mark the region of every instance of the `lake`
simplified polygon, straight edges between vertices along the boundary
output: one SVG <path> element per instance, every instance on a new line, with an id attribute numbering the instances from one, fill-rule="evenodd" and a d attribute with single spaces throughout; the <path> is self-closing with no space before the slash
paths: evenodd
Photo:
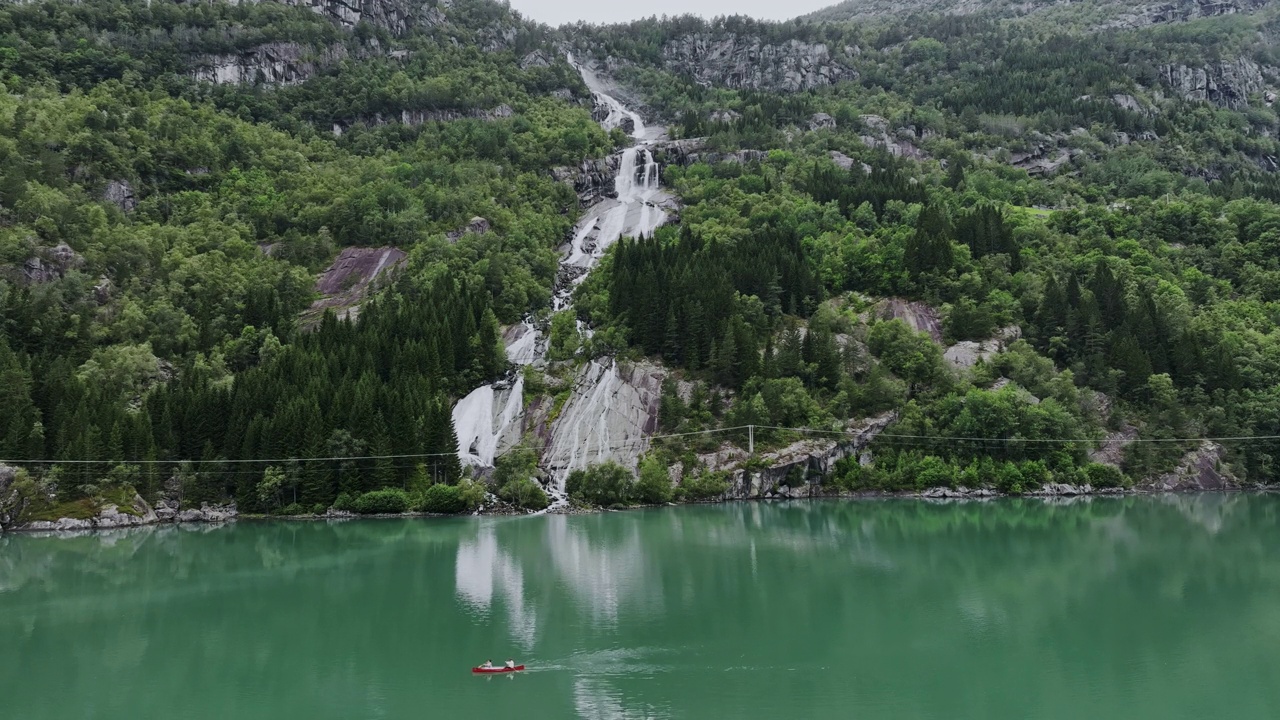
<path id="1" fill-rule="evenodd" d="M 940 718 L 1010 719 L 1280 717 L 1280 496 L 1203 495 L 1080 499 L 1066 503 L 1027 499 L 945 504 L 906 500 L 744 503 L 571 516 L 302 522 L 245 522 L 223 527 L 148 528 L 76 537 L 0 537 L 0 716 L 13 719 L 190 718 Z M 470 666 L 511 656 L 531 669 L 516 676 L 472 677 Z"/>

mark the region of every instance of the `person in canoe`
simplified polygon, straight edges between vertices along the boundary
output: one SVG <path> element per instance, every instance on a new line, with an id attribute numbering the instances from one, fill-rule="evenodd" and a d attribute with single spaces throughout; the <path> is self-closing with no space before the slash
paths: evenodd
<path id="1" fill-rule="evenodd" d="M 516 667 L 513 659 L 509 658 L 506 662 L 505 667 L 508 669 L 513 669 Z"/>
<path id="2" fill-rule="evenodd" d="M 493 669 L 494 666 L 491 660 L 486 660 L 480 667 L 483 669 Z"/>

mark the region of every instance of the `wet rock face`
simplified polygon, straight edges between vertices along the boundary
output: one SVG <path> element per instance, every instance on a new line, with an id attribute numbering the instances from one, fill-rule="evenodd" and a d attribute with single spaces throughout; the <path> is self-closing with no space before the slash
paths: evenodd
<path id="1" fill-rule="evenodd" d="M 570 397 L 550 428 L 550 440 L 541 465 L 560 483 L 573 470 L 612 460 L 634 471 L 645 446 L 644 439 L 656 431 L 662 381 L 667 373 L 660 367 L 649 362 L 627 363 L 604 359 L 587 363 L 575 380 Z"/>
<path id="2" fill-rule="evenodd" d="M 671 70 L 692 75 L 700 84 L 740 89 L 751 89 L 792 92 L 814 89 L 857 77 L 857 72 L 837 60 L 824 43 L 808 43 L 797 40 L 779 44 L 766 44 L 758 38 L 733 34 L 694 33 L 671 41 L 663 49 L 664 64 Z"/>
<path id="3" fill-rule="evenodd" d="M 339 45 L 317 51 L 289 41 L 263 44 L 237 54 L 207 55 L 196 59 L 193 76 L 196 80 L 220 84 L 245 84 L 290 85 L 304 82 L 315 74 L 318 68 L 331 64 L 345 57 L 346 49 Z"/>
<path id="4" fill-rule="evenodd" d="M 559 182 L 572 185 L 583 207 L 590 206 L 606 198 L 616 197 L 615 181 L 620 167 L 620 156 L 615 154 L 604 158 L 585 160 L 578 166 L 556 168 L 552 170 L 553 177 Z"/>
<path id="5" fill-rule="evenodd" d="M 1161 67 L 1160 79 L 1175 93 L 1187 100 L 1209 102 L 1221 107 L 1238 110 L 1247 107 L 1249 95 L 1263 93 L 1267 90 L 1260 66 L 1246 57 L 1198 67 L 1171 64 Z"/>

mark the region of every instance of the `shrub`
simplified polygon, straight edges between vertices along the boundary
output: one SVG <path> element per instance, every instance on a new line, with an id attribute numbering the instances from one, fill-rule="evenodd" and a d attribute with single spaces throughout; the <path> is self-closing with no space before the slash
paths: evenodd
<path id="1" fill-rule="evenodd" d="M 639 468 L 639 478 L 635 486 L 635 497 L 638 502 L 648 504 L 662 504 L 670 501 L 673 495 L 673 489 L 666 464 L 658 455 L 651 455 L 641 460 Z"/>
<path id="2" fill-rule="evenodd" d="M 281 514 L 293 516 L 304 515 L 308 514 L 308 510 L 298 503 L 293 503 L 281 509 Z"/>
<path id="3" fill-rule="evenodd" d="M 730 485 L 727 478 L 728 472 L 703 472 L 691 477 L 685 477 L 680 486 L 680 493 L 683 500 L 690 501 L 702 501 L 716 499 L 725 494 L 729 489 Z"/>
<path id="4" fill-rule="evenodd" d="M 442 484 L 437 484 L 429 487 L 422 495 L 417 505 L 417 509 L 426 512 L 444 514 L 455 514 L 463 511 L 465 506 L 458 486 Z"/>
<path id="5" fill-rule="evenodd" d="M 1124 474 L 1116 467 L 1100 463 L 1088 463 L 1080 470 L 1088 483 L 1097 488 L 1121 487 L 1127 484 Z"/>
<path id="6" fill-rule="evenodd" d="M 362 514 L 394 514 L 406 512 L 409 508 L 409 497 L 403 490 L 396 488 L 372 491 L 361 495 L 354 501 L 354 512 Z"/>
<path id="7" fill-rule="evenodd" d="M 634 485 L 631 473 L 619 464 L 611 461 L 582 470 L 574 470 L 566 480 L 566 489 L 570 496 L 585 503 L 606 507 L 629 504 L 632 500 Z"/>
<path id="8" fill-rule="evenodd" d="M 353 512 L 355 509 L 355 497 L 345 491 L 338 495 L 333 504 L 332 508 L 337 511 L 348 512 Z"/>
<path id="9" fill-rule="evenodd" d="M 484 502 L 486 495 L 486 487 L 481 483 L 475 482 L 469 479 L 464 479 L 459 482 L 457 486 L 460 500 L 462 501 L 464 511 L 470 511 L 479 508 Z"/>
<path id="10" fill-rule="evenodd" d="M 509 480 L 498 492 L 498 496 L 504 500 L 520 507 L 533 510 L 544 510 L 549 504 L 549 498 L 541 486 L 530 478 Z"/>

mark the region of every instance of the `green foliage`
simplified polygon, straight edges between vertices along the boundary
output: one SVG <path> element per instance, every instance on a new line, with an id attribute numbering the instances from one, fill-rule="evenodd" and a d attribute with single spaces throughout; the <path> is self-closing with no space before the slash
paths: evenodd
<path id="1" fill-rule="evenodd" d="M 545 492 L 535 479 L 538 457 L 534 450 L 520 446 L 497 459 L 494 476 L 494 484 L 499 488 L 497 494 L 500 498 L 525 509 L 536 510 L 545 509 L 549 504 L 549 499 Z"/>
<path id="2" fill-rule="evenodd" d="M 365 493 L 356 498 L 352 504 L 353 511 L 360 514 L 395 514 L 407 512 L 410 507 L 410 498 L 404 490 L 397 488 L 388 488 Z"/>
<path id="3" fill-rule="evenodd" d="M 412 508 L 416 511 L 444 514 L 454 514 L 472 511 L 483 503 L 485 496 L 484 485 L 464 479 L 456 485 L 438 484 L 432 485 L 415 500 Z"/>
<path id="4" fill-rule="evenodd" d="M 1098 488 L 1107 488 L 1124 487 L 1129 483 L 1121 471 L 1114 466 L 1097 463 L 1088 463 L 1081 468 L 1081 472 L 1087 483 Z"/>
<path id="5" fill-rule="evenodd" d="M 581 346 L 582 342 L 581 335 L 577 327 L 577 320 L 573 311 L 567 310 L 554 314 L 551 319 L 549 335 L 548 360 L 566 360 L 572 358 Z"/>
<path id="6" fill-rule="evenodd" d="M 571 472 L 566 481 L 566 490 L 571 498 L 587 504 L 604 507 L 611 507 L 617 505 L 630 505 L 635 499 L 635 482 L 631 473 L 625 468 L 614 462 L 610 461 Z"/>
<path id="7" fill-rule="evenodd" d="M 501 486 L 498 492 L 498 497 L 519 507 L 530 510 L 539 511 L 548 507 L 550 501 L 546 493 L 539 484 L 530 478 L 512 479 Z"/>
<path id="8" fill-rule="evenodd" d="M 673 498 L 673 489 L 666 462 L 662 461 L 661 455 L 651 454 L 641 459 L 639 466 L 638 479 L 635 484 L 634 493 L 635 500 L 640 503 L 653 505 L 667 503 Z"/>
<path id="9" fill-rule="evenodd" d="M 699 502 L 720 499 L 730 488 L 727 472 L 717 472 L 703 471 L 692 475 L 686 475 L 675 490 L 676 496 L 679 500 L 687 502 Z"/>

